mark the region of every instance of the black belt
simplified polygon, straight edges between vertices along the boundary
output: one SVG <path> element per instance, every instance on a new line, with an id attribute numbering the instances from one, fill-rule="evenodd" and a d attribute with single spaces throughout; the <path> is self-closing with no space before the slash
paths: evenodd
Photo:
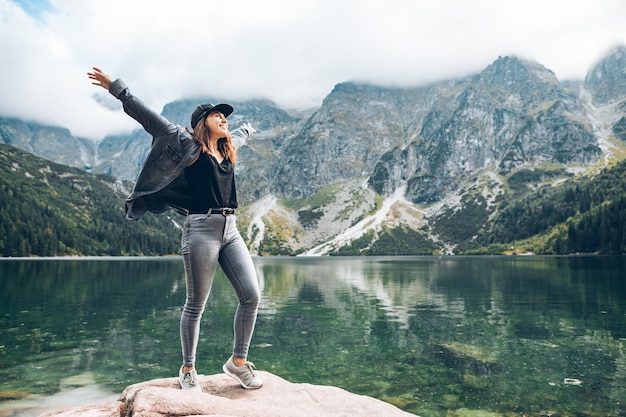
<path id="1" fill-rule="evenodd" d="M 222 214 L 223 216 L 227 216 L 234 215 L 235 213 L 235 209 L 233 208 L 212 208 L 202 212 L 189 211 L 188 214 L 209 214 L 207 213 L 216 214 Z"/>

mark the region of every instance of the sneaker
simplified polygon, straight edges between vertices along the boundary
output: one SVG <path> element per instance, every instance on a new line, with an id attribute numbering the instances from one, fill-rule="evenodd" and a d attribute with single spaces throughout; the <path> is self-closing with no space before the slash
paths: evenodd
<path id="1" fill-rule="evenodd" d="M 244 366 L 239 367 L 234 364 L 232 355 L 223 366 L 223 371 L 228 375 L 240 383 L 243 388 L 248 389 L 257 389 L 262 387 L 262 380 L 253 372 L 254 364 L 247 361 Z"/>
<path id="2" fill-rule="evenodd" d="M 181 366 L 179 373 L 179 382 L 182 390 L 186 390 L 195 391 L 201 392 L 202 390 L 200 385 L 197 379 L 197 374 L 196 370 L 192 370 L 185 373 L 183 371 L 183 366 Z"/>

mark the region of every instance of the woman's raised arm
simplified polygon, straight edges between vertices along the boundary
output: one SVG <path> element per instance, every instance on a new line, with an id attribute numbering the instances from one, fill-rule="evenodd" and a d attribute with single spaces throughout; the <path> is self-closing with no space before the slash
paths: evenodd
<path id="1" fill-rule="evenodd" d="M 110 76 L 105 73 L 98 67 L 93 67 L 93 72 L 88 72 L 88 77 L 92 80 L 92 84 L 101 87 L 105 89 L 122 102 L 125 112 L 142 125 L 144 129 L 154 137 L 168 133 L 176 130 L 176 127 L 166 119 L 150 108 L 142 101 L 130 93 L 125 83 L 120 79 L 113 81 Z"/>

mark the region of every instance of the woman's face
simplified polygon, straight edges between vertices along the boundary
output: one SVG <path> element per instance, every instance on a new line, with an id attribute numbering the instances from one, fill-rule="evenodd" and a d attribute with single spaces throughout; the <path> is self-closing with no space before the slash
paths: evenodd
<path id="1" fill-rule="evenodd" d="M 207 115 L 204 122 L 206 127 L 208 128 L 210 137 L 218 139 L 222 138 L 226 136 L 228 132 L 228 122 L 226 118 L 222 113 L 218 111 L 214 111 Z"/>

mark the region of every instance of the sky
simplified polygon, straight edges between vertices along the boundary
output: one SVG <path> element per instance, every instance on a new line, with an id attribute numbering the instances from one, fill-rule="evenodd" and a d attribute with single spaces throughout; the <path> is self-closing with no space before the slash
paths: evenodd
<path id="1" fill-rule="evenodd" d="M 536 61 L 553 71 L 560 80 L 584 79 L 588 70 L 617 46 L 626 44 L 626 0 L 615 0 L 205 0 L 0 0 L 0 117 L 11 117 L 69 128 L 73 135 L 98 141 L 107 135 L 126 133 L 138 127 L 104 89 L 92 85 L 86 74 L 95 65 L 114 78 L 123 78 L 133 93 L 159 112 L 167 102 L 185 98 L 217 97 L 225 100 L 268 99 L 287 109 L 307 109 L 319 107 L 336 84 L 349 81 L 370 83 L 383 86 L 411 87 L 480 72 L 500 56 L 511 55 Z"/>

